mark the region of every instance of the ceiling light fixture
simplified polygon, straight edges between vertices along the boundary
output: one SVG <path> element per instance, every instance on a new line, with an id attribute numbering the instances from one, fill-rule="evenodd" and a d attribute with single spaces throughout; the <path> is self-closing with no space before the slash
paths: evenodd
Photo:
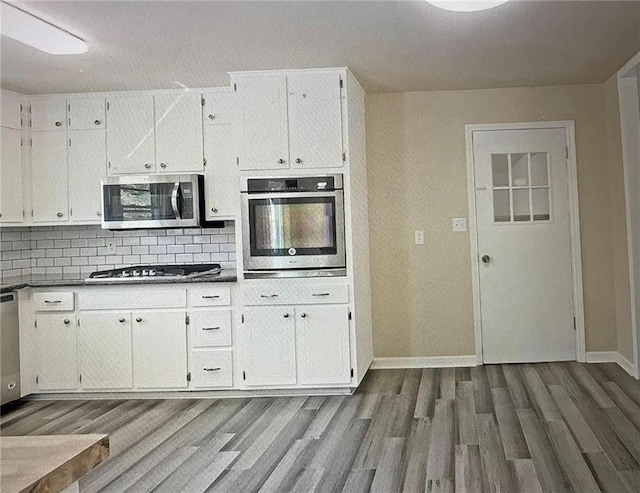
<path id="1" fill-rule="evenodd" d="M 463 12 L 470 12 L 490 9 L 496 7 L 505 3 L 510 0 L 426 0 L 427 2 L 436 7 L 450 11 Z"/>
<path id="2" fill-rule="evenodd" d="M 5 2 L 0 2 L 0 34 L 47 53 L 56 55 L 77 54 L 87 53 L 88 49 L 86 42 L 70 33 L 48 22 Z"/>

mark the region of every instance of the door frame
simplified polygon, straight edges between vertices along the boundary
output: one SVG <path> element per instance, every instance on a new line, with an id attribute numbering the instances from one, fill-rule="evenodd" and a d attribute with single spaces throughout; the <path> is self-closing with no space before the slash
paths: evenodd
<path id="1" fill-rule="evenodd" d="M 563 129 L 565 133 L 565 144 L 567 151 L 567 173 L 569 194 L 568 201 L 570 220 L 570 232 L 573 296 L 573 312 L 575 319 L 575 348 L 576 360 L 580 362 L 586 361 L 586 354 L 581 249 L 578 194 L 576 149 L 575 140 L 575 121 L 558 121 L 548 122 L 535 122 L 491 124 L 465 124 L 467 164 L 467 183 L 469 214 L 469 227 L 471 252 L 472 282 L 474 313 L 474 326 L 476 357 L 477 364 L 483 364 L 481 303 L 480 294 L 480 274 L 477 220 L 475 174 L 475 166 L 473 148 L 473 132 L 486 131 L 552 129 Z"/>

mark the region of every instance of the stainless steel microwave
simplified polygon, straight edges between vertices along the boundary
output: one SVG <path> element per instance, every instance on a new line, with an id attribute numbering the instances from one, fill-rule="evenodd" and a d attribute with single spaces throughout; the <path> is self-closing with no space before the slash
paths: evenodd
<path id="1" fill-rule="evenodd" d="M 200 226 L 201 211 L 203 207 L 203 175 L 186 174 L 182 175 L 155 175 L 108 177 L 102 179 L 102 229 L 133 229 L 152 228 L 195 227 Z"/>

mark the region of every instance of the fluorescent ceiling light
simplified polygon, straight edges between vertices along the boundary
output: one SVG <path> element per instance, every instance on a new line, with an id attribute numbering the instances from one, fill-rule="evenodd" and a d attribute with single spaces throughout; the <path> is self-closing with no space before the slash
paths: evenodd
<path id="1" fill-rule="evenodd" d="M 56 26 L 5 2 L 0 2 L 0 34 L 47 53 L 57 55 L 86 53 L 88 49 L 87 44 L 81 39 Z"/>
<path id="2" fill-rule="evenodd" d="M 510 0 L 425 0 L 429 3 L 436 7 L 447 10 L 461 12 L 469 12 L 490 9 L 496 7 L 505 3 Z"/>

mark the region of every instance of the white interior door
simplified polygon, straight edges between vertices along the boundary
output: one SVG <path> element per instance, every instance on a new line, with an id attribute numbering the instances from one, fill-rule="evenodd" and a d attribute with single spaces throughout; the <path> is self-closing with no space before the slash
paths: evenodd
<path id="1" fill-rule="evenodd" d="M 483 362 L 488 363 L 575 360 L 575 346 L 570 219 L 565 128 L 485 131 L 473 131 L 473 151 L 476 197 Z"/>

